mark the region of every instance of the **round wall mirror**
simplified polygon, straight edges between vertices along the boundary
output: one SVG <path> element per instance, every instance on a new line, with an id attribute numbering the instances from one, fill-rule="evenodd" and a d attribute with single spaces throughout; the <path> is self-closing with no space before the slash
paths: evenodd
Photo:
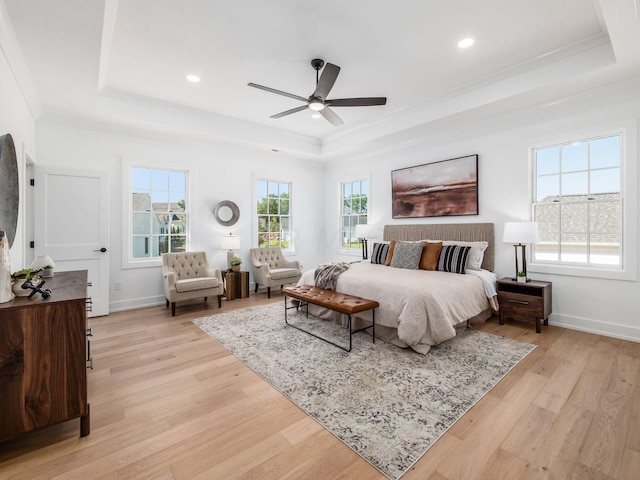
<path id="1" fill-rule="evenodd" d="M 220 202 L 215 206 L 214 211 L 214 215 L 218 223 L 224 226 L 232 226 L 238 221 L 239 217 L 239 208 L 235 203 L 231 201 L 226 200 Z"/>
<path id="2" fill-rule="evenodd" d="M 10 248 L 12 246 L 16 233 L 18 217 L 19 191 L 18 168 L 15 147 L 11 134 L 0 136 L 0 230 L 4 231 Z"/>

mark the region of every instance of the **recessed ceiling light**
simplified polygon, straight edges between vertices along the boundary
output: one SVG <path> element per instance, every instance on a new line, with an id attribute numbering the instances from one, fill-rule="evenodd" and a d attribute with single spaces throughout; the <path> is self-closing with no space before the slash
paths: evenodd
<path id="1" fill-rule="evenodd" d="M 192 74 L 190 74 L 186 76 L 186 78 L 187 80 L 193 83 L 197 83 L 200 82 L 200 77 L 196 75 Z"/>
<path id="2" fill-rule="evenodd" d="M 465 38 L 458 42 L 458 47 L 462 49 L 465 48 L 467 48 L 474 44 L 474 39 L 472 38 Z"/>
<path id="3" fill-rule="evenodd" d="M 311 114 L 311 117 L 315 119 L 317 119 L 321 118 L 321 114 L 320 114 L 316 112 L 315 112 Z"/>

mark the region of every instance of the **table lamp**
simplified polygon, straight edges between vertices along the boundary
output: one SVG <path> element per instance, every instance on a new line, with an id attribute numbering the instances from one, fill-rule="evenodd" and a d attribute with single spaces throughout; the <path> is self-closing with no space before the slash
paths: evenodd
<path id="1" fill-rule="evenodd" d="M 505 222 L 504 228 L 503 241 L 506 243 L 510 243 L 514 244 L 515 254 L 516 281 L 520 278 L 519 273 L 523 271 L 525 282 L 531 281 L 527 276 L 526 265 L 526 244 L 539 241 L 538 222 Z M 522 264 L 522 268 L 519 270 L 518 253 L 518 247 L 521 247 Z"/>
<path id="2" fill-rule="evenodd" d="M 355 237 L 361 240 L 362 244 L 362 256 L 363 260 L 368 259 L 368 250 L 367 239 L 371 236 L 373 229 L 371 225 L 365 224 L 359 224 L 355 226 Z"/>
<path id="3" fill-rule="evenodd" d="M 228 271 L 232 271 L 231 265 L 231 261 L 235 255 L 234 250 L 240 248 L 240 241 L 239 236 L 230 234 L 221 237 L 221 244 L 220 248 L 227 251 L 227 265 Z"/>

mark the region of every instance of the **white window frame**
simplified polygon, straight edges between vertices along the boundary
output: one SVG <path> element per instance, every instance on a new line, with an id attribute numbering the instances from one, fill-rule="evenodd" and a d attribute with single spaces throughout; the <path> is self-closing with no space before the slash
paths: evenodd
<path id="1" fill-rule="evenodd" d="M 128 269 L 157 267 L 162 265 L 162 260 L 161 256 L 145 258 L 131 258 L 132 248 L 131 242 L 132 238 L 132 225 L 131 221 L 132 215 L 131 201 L 132 189 L 132 179 L 131 172 L 133 167 L 148 168 L 159 170 L 174 171 L 184 172 L 186 176 L 186 197 L 185 201 L 187 206 L 186 213 L 187 217 L 186 222 L 186 251 L 190 250 L 191 236 L 191 230 L 190 226 L 191 218 L 191 185 L 191 177 L 189 169 L 177 169 L 168 165 L 158 164 L 151 164 L 139 162 L 130 162 L 123 159 L 122 165 L 123 185 L 123 192 L 125 193 L 122 204 L 122 264 L 122 269 Z"/>
<path id="2" fill-rule="evenodd" d="M 342 242 L 343 216 L 343 198 L 344 184 L 358 182 L 367 181 L 368 185 L 367 202 L 367 224 L 370 223 L 371 207 L 371 180 L 370 175 L 366 175 L 362 176 L 352 177 L 341 179 L 339 180 L 338 185 L 338 249 L 338 254 L 357 257 L 362 257 L 362 246 L 351 248 L 344 248 Z M 372 244 L 369 244 L 369 252 L 372 248 Z"/>
<path id="3" fill-rule="evenodd" d="M 285 183 L 289 185 L 289 207 L 290 239 L 289 248 L 285 249 L 281 248 L 282 253 L 288 255 L 295 253 L 294 224 L 294 218 L 293 214 L 294 210 L 293 205 L 293 197 L 294 183 L 292 179 L 286 178 L 275 178 L 263 175 L 256 175 L 253 180 L 254 189 L 253 214 L 253 225 L 254 229 L 252 241 L 252 245 L 255 247 L 259 247 L 258 241 L 259 229 L 259 223 L 257 207 L 258 193 L 258 182 L 260 181 L 280 183 Z"/>
<path id="4" fill-rule="evenodd" d="M 622 158 L 620 167 L 622 172 L 621 187 L 622 226 L 621 247 L 621 267 L 612 268 L 607 266 L 587 265 L 572 265 L 559 263 L 535 261 L 531 258 L 528 264 L 528 271 L 546 274 L 553 274 L 606 279 L 638 281 L 638 245 L 637 241 L 639 213 L 637 188 L 638 182 L 638 122 L 634 119 L 624 121 L 596 128 L 587 128 L 570 132 L 563 136 L 555 136 L 539 140 L 529 148 L 529 166 L 530 178 L 531 218 L 534 219 L 533 210 L 535 202 L 535 184 L 536 178 L 534 153 L 536 149 L 559 144 L 563 144 L 582 139 L 621 135 L 621 144 Z"/>

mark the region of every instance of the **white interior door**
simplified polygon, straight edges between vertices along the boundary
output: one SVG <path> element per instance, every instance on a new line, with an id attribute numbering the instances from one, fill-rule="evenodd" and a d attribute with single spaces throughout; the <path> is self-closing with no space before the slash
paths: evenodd
<path id="1" fill-rule="evenodd" d="M 108 190 L 108 176 L 106 172 L 76 170 L 36 166 L 35 171 L 35 219 L 34 226 L 36 255 L 46 253 L 55 261 L 55 271 L 88 270 L 88 295 L 92 301 L 92 306 L 89 316 L 107 315 L 109 307 L 109 281 L 108 210 L 109 195 Z"/>

